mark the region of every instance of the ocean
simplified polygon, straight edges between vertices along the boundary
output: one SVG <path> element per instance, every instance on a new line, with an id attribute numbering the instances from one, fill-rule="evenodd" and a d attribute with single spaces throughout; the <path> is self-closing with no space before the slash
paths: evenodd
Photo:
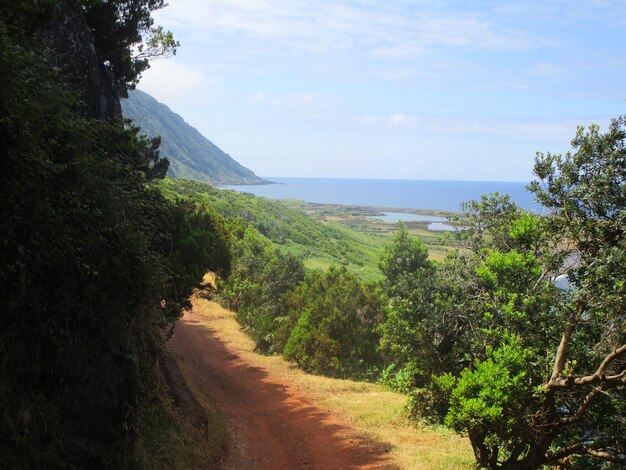
<path id="1" fill-rule="evenodd" d="M 320 203 L 410 209 L 424 209 L 448 211 L 460 211 L 460 202 L 479 199 L 481 195 L 497 192 L 501 194 L 509 194 L 512 200 L 524 209 L 540 212 L 541 208 L 534 200 L 534 195 L 525 189 L 528 183 L 516 182 L 448 181 L 420 180 L 347 179 L 323 178 L 263 177 L 278 184 L 258 185 L 235 185 L 219 186 L 224 189 L 230 189 L 272 199 L 297 199 L 309 202 Z"/>

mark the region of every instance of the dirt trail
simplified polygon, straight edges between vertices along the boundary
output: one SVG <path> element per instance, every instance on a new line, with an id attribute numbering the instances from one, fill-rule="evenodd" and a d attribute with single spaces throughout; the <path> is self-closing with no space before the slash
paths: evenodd
<path id="1" fill-rule="evenodd" d="M 227 418 L 231 433 L 231 448 L 222 468 L 235 470 L 258 469 L 286 470 L 309 469 L 331 470 L 338 469 L 394 469 L 383 447 L 359 435 L 337 415 L 313 405 L 310 399 L 281 379 L 274 377 L 265 369 L 241 357 L 222 342 L 216 333 L 215 320 L 192 310 L 179 321 L 169 347 L 195 383 L 216 401 L 221 411 Z"/>

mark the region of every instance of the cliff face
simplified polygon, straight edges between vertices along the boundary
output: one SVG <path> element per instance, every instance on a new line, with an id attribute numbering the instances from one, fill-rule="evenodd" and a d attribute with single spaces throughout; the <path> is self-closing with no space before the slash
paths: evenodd
<path id="1" fill-rule="evenodd" d="M 139 90 L 134 90 L 122 102 L 124 117 L 132 119 L 136 125 L 140 127 L 143 133 L 151 137 L 161 136 L 161 154 L 169 159 L 170 163 L 168 174 L 174 177 L 190 179 L 211 184 L 264 184 L 268 182 L 259 177 L 251 170 L 243 166 L 205 137 L 182 118 L 167 107 L 146 93 Z"/>
<path id="2" fill-rule="evenodd" d="M 120 98 L 113 84 L 113 77 L 99 58 L 95 47 L 92 33 L 87 22 L 81 5 L 78 0 L 57 0 L 56 11 L 53 19 L 47 27 L 45 34 L 51 39 L 58 58 L 58 65 L 64 70 L 81 97 L 81 104 L 80 111 L 86 117 L 104 120 L 114 119 L 119 121 L 121 126 L 121 113 Z"/>

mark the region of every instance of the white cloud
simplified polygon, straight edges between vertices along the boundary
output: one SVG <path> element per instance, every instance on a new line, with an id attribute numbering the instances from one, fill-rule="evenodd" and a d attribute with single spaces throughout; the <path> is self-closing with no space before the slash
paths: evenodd
<path id="1" fill-rule="evenodd" d="M 267 96 L 267 92 L 265 91 L 258 91 L 253 94 L 252 99 L 254 101 L 258 101 L 256 102 L 263 101 Z"/>
<path id="2" fill-rule="evenodd" d="M 303 92 L 272 94 L 265 91 L 257 91 L 252 96 L 252 100 L 259 105 L 271 108 L 277 111 L 282 115 L 287 114 L 291 116 L 308 117 L 317 116 L 321 118 L 327 117 L 327 113 L 330 106 L 329 101 L 310 92 Z"/>
<path id="3" fill-rule="evenodd" d="M 164 102 L 172 102 L 189 96 L 197 92 L 197 90 L 210 84 L 211 80 L 202 73 L 194 68 L 184 64 L 176 62 L 175 58 L 170 59 L 163 59 L 152 61 L 149 69 L 144 72 L 138 87 L 153 96 L 158 100 Z"/>
<path id="4" fill-rule="evenodd" d="M 388 121 L 393 125 L 409 125 L 414 124 L 418 121 L 416 116 L 409 115 L 402 113 L 395 113 L 388 117 Z"/>
<path id="5" fill-rule="evenodd" d="M 298 63 L 319 71 L 340 75 L 406 76 L 406 59 L 414 59 L 410 76 L 421 75 L 420 69 L 430 68 L 434 59 L 439 56 L 441 62 L 459 60 L 445 53 L 451 50 L 509 50 L 532 47 L 542 44 L 542 39 L 522 28 L 498 22 L 485 14 L 461 13 L 445 6 L 445 2 L 424 2 L 416 7 L 416 2 L 397 1 L 380 3 L 366 0 L 307 1 L 301 0 L 213 0 L 209 2 L 197 0 L 177 0 L 158 15 L 157 20 L 175 31 L 184 31 L 181 43 L 191 42 L 205 50 L 208 58 L 217 66 L 237 64 L 245 69 L 259 71 L 274 71 L 282 65 Z"/>
<path id="6" fill-rule="evenodd" d="M 445 116 L 419 115 L 397 112 L 390 115 L 377 116 L 373 115 L 362 115 L 353 121 L 364 127 L 376 127 L 382 129 L 394 128 L 398 130 L 404 129 L 408 134 L 442 135 L 457 140 L 468 136 L 495 139 L 503 138 L 525 141 L 543 140 L 560 144 L 569 142 L 579 122 L 575 119 L 539 119 L 529 120 L 499 117 Z"/>
<path id="7" fill-rule="evenodd" d="M 365 115 L 360 117 L 357 121 L 360 125 L 368 126 L 372 126 L 377 125 L 377 124 L 379 120 L 374 116 L 369 115 Z"/>

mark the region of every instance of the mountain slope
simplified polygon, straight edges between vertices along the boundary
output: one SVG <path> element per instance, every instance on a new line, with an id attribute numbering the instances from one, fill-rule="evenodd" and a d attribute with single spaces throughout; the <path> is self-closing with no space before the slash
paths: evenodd
<path id="1" fill-rule="evenodd" d="M 129 98 L 122 100 L 123 117 L 132 119 L 142 130 L 148 136 L 161 136 L 161 154 L 170 160 L 170 168 L 168 172 L 169 176 L 191 179 L 212 184 L 262 184 L 267 182 L 256 175 L 250 170 L 241 165 L 206 138 L 199 132 L 166 106 L 146 93 L 139 90 L 129 91 Z"/>
<path id="2" fill-rule="evenodd" d="M 159 188 L 165 197 L 172 200 L 182 197 L 189 196 L 201 202 L 205 202 L 223 216 L 227 218 L 243 217 L 264 236 L 283 252 L 291 253 L 304 261 L 306 267 L 314 269 L 325 268 L 331 265 L 344 265 L 354 272 L 369 280 L 379 279 L 381 275 L 377 267 L 380 251 L 390 239 L 379 235 L 361 233 L 344 226 L 322 223 L 309 217 L 300 210 L 290 209 L 280 202 L 243 193 L 213 188 L 203 183 L 181 179 L 166 178 L 151 183 Z"/>

